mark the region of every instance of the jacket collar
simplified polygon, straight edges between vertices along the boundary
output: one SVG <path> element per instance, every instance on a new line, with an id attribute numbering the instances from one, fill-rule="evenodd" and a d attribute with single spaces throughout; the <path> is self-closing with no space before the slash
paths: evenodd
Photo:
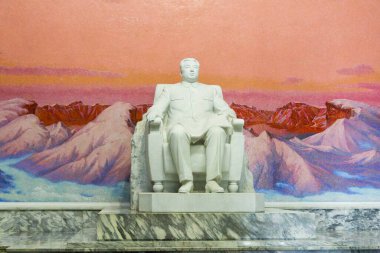
<path id="1" fill-rule="evenodd" d="M 199 85 L 198 82 L 190 83 L 185 81 L 181 81 L 183 82 L 179 83 L 185 87 L 197 87 Z"/>

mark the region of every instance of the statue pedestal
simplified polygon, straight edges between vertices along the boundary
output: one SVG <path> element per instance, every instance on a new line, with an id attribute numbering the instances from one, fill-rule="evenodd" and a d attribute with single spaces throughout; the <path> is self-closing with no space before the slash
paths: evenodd
<path id="1" fill-rule="evenodd" d="M 266 239 L 311 239 L 316 237 L 316 228 L 315 215 L 311 213 L 274 209 L 259 213 L 189 213 L 147 213 L 131 211 L 128 209 L 105 209 L 100 212 L 98 217 L 97 232 L 97 236 L 98 240 L 124 240 L 133 241 L 166 240 L 180 241 L 207 240 L 243 240 Z"/>
<path id="2" fill-rule="evenodd" d="M 188 194 L 178 193 L 139 193 L 138 211 L 142 212 L 167 213 L 192 213 L 219 212 L 223 213 L 240 212 L 264 212 L 264 195 L 255 193 L 192 193 Z"/>

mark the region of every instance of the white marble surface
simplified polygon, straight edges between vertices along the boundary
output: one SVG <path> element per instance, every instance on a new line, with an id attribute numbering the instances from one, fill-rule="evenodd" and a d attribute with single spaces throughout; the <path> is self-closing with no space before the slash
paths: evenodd
<path id="1" fill-rule="evenodd" d="M 187 194 L 175 193 L 139 193 L 139 211 L 146 212 L 166 213 L 169 212 L 219 212 L 225 213 L 236 212 L 264 212 L 264 195 L 255 193 L 191 193 Z"/>

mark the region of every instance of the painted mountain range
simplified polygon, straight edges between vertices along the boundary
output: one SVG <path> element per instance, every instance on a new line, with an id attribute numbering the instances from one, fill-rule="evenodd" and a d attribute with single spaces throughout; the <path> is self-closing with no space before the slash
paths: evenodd
<path id="1" fill-rule="evenodd" d="M 245 127 L 256 135 L 260 134 L 264 129 L 273 134 L 282 136 L 299 135 L 305 134 L 308 135 L 320 132 L 324 130 L 338 119 L 343 118 L 351 118 L 353 109 L 336 107 L 333 103 L 327 102 L 325 108 L 321 108 L 301 103 L 290 102 L 282 107 L 278 108 L 274 111 L 260 110 L 253 106 L 241 105 L 234 103 L 230 105 L 235 111 L 238 117 L 245 119 Z M 104 110 L 110 106 L 97 104 L 93 105 L 84 105 L 80 100 L 67 105 L 45 105 L 40 107 L 34 101 L 27 101 L 33 109 L 29 113 L 35 114 L 44 125 L 50 125 L 56 123 L 61 122 L 66 126 L 74 130 L 80 128 L 93 120 Z M 129 111 L 131 123 L 134 125 L 141 120 L 144 113 L 150 108 L 151 104 L 133 105 Z"/>
<path id="2" fill-rule="evenodd" d="M 43 125 L 37 116 L 33 114 L 37 105 L 33 102 L 21 99 L 14 99 L 12 100 L 0 102 L 0 158 L 23 155 L 34 152 L 37 152 L 60 145 L 68 139 L 73 133 L 67 128 L 60 122 L 55 123 L 48 126 Z"/>
<path id="3" fill-rule="evenodd" d="M 351 187 L 361 187 L 380 188 L 379 152 L 380 146 L 380 108 L 357 102 L 346 100 L 335 100 L 328 103 L 333 107 L 348 112 L 352 115 L 349 119 L 345 118 L 339 119 L 323 131 L 303 139 L 296 138 L 288 139 L 272 137 L 264 131 L 257 137 L 247 137 L 247 148 L 250 160 L 250 167 L 254 175 L 256 187 L 260 189 L 268 189 L 297 196 L 302 196 L 330 191 L 341 191 L 349 193 Z"/>
<path id="4" fill-rule="evenodd" d="M 248 153 L 250 168 L 254 175 L 256 189 L 260 191 L 272 191 L 282 194 L 299 197 L 321 194 L 327 192 L 342 192 L 350 194 L 353 187 L 380 189 L 380 108 L 349 100 L 333 100 L 326 103 L 326 107 L 320 108 L 301 103 L 289 103 L 273 111 L 260 110 L 254 107 L 235 104 L 231 105 L 239 117 L 245 119 L 246 149 Z M 13 99 L 0 102 L 0 159 L 20 158 L 13 166 L 14 170 L 24 171 L 34 177 L 47 179 L 51 182 L 72 182 L 81 185 L 95 185 L 111 187 L 128 179 L 130 171 L 130 142 L 136 122 L 140 120 L 150 105 L 133 106 L 128 103 L 118 102 L 112 105 L 85 105 L 79 101 L 66 105 L 39 106 L 35 102 L 22 99 Z M 0 167 L 0 176 L 4 182 L 11 182 L 12 178 L 2 172 Z"/>
<path id="5" fill-rule="evenodd" d="M 291 102 L 273 111 L 259 110 L 254 107 L 250 107 L 245 105 L 231 104 L 231 106 L 235 111 L 239 118 L 245 119 L 245 128 L 250 130 L 254 134 L 258 136 L 261 132 L 266 131 L 274 135 L 284 137 L 305 136 L 321 132 L 340 118 L 350 118 L 352 115 L 352 108 L 342 108 L 337 106 L 331 102 L 326 102 L 326 107 L 322 108 L 308 105 L 303 103 Z"/>

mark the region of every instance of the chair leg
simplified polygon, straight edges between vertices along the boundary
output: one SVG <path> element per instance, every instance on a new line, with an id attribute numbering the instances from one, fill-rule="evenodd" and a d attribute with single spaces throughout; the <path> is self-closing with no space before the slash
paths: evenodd
<path id="1" fill-rule="evenodd" d="M 236 181 L 229 181 L 228 190 L 228 191 L 232 193 L 236 193 L 238 190 L 238 185 Z"/>
<path id="2" fill-rule="evenodd" d="M 160 181 L 156 181 L 155 183 L 154 181 L 153 187 L 153 191 L 156 192 L 163 192 L 164 187 L 163 186 L 162 182 Z"/>

